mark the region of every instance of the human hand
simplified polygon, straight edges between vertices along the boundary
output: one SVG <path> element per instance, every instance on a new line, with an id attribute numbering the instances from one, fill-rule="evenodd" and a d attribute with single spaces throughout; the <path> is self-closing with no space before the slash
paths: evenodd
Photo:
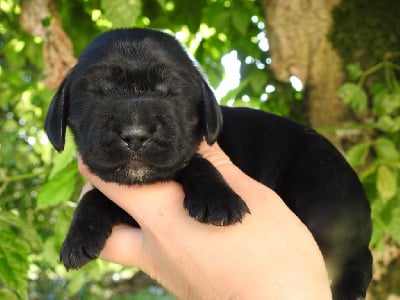
<path id="1" fill-rule="evenodd" d="M 139 223 L 141 228 L 134 228 L 127 225 L 116 225 L 100 255 L 102 259 L 125 265 L 137 266 L 156 280 L 180 299 L 331 299 L 328 278 L 322 256 L 315 241 L 309 231 L 272 190 L 250 178 L 235 166 L 217 145 L 209 146 L 203 142 L 198 152 L 216 167 L 230 186 L 240 195 L 250 208 L 251 214 L 244 217 L 242 223 L 224 227 L 203 224 L 190 217 L 183 207 L 184 194 L 180 185 L 174 181 L 138 186 L 127 186 L 104 182 L 98 177 L 90 173 L 85 165 L 80 161 L 80 171 L 97 188 L 132 216 Z"/>

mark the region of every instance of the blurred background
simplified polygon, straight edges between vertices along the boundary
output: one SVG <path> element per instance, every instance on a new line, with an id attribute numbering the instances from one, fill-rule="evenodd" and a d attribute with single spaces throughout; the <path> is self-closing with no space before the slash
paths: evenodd
<path id="1" fill-rule="evenodd" d="M 44 117 L 55 90 L 84 47 L 98 34 L 113 28 L 138 26 L 162 29 L 174 34 L 198 61 L 223 105 L 248 106 L 286 116 L 310 125 L 329 138 L 342 152 L 358 173 L 371 203 L 374 229 L 371 244 L 374 255 L 374 279 L 370 286 L 369 299 L 400 299 L 400 84 L 400 2 L 389 0 L 372 1 L 364 0 L 198 0 L 74 0 L 0 0 L 0 299 L 173 299 L 166 292 L 138 270 L 98 261 L 90 263 L 78 271 L 67 272 L 59 262 L 58 253 L 70 222 L 83 181 L 77 170 L 75 147 L 69 134 L 65 151 L 60 154 L 53 150 L 43 130 Z"/>

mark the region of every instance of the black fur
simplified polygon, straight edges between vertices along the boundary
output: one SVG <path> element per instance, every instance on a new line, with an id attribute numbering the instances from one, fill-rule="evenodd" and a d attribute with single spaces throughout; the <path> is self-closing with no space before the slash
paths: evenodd
<path id="1" fill-rule="evenodd" d="M 237 166 L 253 178 L 275 190 L 310 230 L 321 248 L 331 277 L 334 298 L 340 300 L 364 298 L 371 276 L 371 255 L 368 249 L 371 232 L 370 207 L 357 176 L 337 150 L 324 138 L 309 128 L 285 118 L 259 111 L 242 108 L 219 107 L 208 84 L 187 54 L 172 36 L 158 31 L 146 29 L 124 29 L 107 32 L 95 39 L 83 52 L 77 64 L 67 76 L 53 99 L 46 119 L 45 128 L 50 140 L 58 151 L 62 151 L 65 143 L 65 127 L 70 126 L 83 160 L 91 171 L 105 180 L 126 184 L 149 183 L 173 178 L 182 184 L 186 195 L 184 204 L 190 215 L 202 222 L 223 225 L 239 222 L 249 210 L 241 198 L 231 189 L 212 165 L 195 152 L 204 136 L 209 145 L 217 141 Z M 98 255 L 111 231 L 112 226 L 119 223 L 137 224 L 132 218 L 98 191 L 94 190 L 83 197 L 77 208 L 67 237 L 61 251 L 61 259 L 67 268 L 78 268 Z"/>

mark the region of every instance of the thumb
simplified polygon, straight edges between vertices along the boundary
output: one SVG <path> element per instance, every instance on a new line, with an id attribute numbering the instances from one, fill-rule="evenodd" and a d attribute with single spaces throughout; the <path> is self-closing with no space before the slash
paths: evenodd
<path id="1" fill-rule="evenodd" d="M 143 231 L 139 228 L 135 228 L 129 225 L 121 224 L 122 225 L 117 225 L 112 228 L 112 233 L 108 239 L 99 256 L 101 259 L 118 264 L 129 266 L 133 266 L 137 267 L 141 269 L 145 269 L 144 262 L 147 261 L 146 253 L 143 248 Z"/>

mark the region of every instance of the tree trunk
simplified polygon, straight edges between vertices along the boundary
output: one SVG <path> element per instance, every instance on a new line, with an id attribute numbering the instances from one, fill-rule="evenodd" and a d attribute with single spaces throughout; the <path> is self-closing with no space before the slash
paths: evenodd
<path id="1" fill-rule="evenodd" d="M 25 31 L 35 36 L 42 38 L 43 42 L 43 50 L 44 72 L 46 76 L 44 83 L 49 89 L 56 89 L 59 85 L 70 68 L 77 62 L 74 56 L 72 43 L 62 28 L 61 20 L 59 15 L 52 0 L 24 0 L 22 3 L 20 22 Z M 45 25 L 46 19 L 49 24 Z"/>
<path id="2" fill-rule="evenodd" d="M 336 95 L 337 90 L 344 78 L 341 59 L 334 49 L 327 36 L 332 23 L 331 10 L 341 0 L 264 0 L 264 9 L 267 37 L 269 38 L 272 63 L 271 68 L 279 80 L 286 81 L 293 75 L 301 80 L 305 88 L 305 96 L 304 103 L 307 117 L 312 127 L 329 127 L 343 123 L 347 118 L 348 109 Z M 338 144 L 337 137 L 333 134 L 326 134 L 334 143 Z"/>

